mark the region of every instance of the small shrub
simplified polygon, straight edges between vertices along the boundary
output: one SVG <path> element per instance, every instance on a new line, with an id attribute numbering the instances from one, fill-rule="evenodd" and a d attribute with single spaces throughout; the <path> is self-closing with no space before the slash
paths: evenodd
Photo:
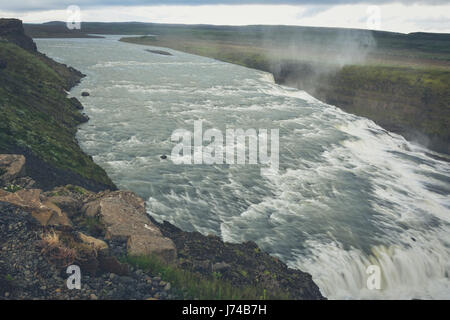
<path id="1" fill-rule="evenodd" d="M 10 274 L 6 274 L 8 275 L 5 275 L 4 279 L 8 282 L 10 282 L 10 283 L 15 281 L 14 276 L 13 278 Z"/>
<path id="2" fill-rule="evenodd" d="M 46 233 L 41 236 L 42 241 L 41 244 L 41 253 L 46 257 L 48 261 L 54 264 L 59 267 L 65 267 L 70 265 L 75 261 L 77 253 L 75 249 L 66 247 L 61 241 L 57 233 L 52 231 Z"/>

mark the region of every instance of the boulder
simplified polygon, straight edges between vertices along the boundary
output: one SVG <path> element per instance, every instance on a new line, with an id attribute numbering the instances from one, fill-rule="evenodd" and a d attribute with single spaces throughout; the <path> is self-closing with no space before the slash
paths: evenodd
<path id="1" fill-rule="evenodd" d="M 161 236 L 149 236 L 146 234 L 139 234 L 135 235 L 131 235 L 128 239 L 127 246 L 127 253 L 130 255 L 155 255 L 161 258 L 167 262 L 171 262 L 175 261 L 176 257 L 176 250 L 172 241 L 168 238 Z"/>
<path id="2" fill-rule="evenodd" d="M 79 212 L 81 208 L 82 204 L 83 203 L 79 200 L 75 198 L 70 196 L 64 195 L 61 196 L 57 195 L 58 196 L 54 196 L 48 197 L 48 201 L 52 202 L 62 210 L 70 217 L 76 216 Z"/>
<path id="3" fill-rule="evenodd" d="M 7 154 L 0 154 L 0 184 L 4 184 L 11 183 L 14 179 L 25 176 L 25 158 L 23 155 Z"/>
<path id="4" fill-rule="evenodd" d="M 99 255 L 98 259 L 99 263 L 99 266 L 102 271 L 105 272 L 116 274 L 121 276 L 125 276 L 129 274 L 129 269 L 127 264 L 119 262 L 116 257 L 112 256 L 103 255 Z"/>
<path id="5" fill-rule="evenodd" d="M 72 223 L 65 213 L 53 203 L 47 200 L 43 202 L 41 200 L 41 189 L 23 189 L 13 193 L 0 190 L 0 201 L 7 202 L 20 207 L 31 214 L 42 226 L 66 226 L 71 227 Z"/>
<path id="6" fill-rule="evenodd" d="M 38 220 L 44 216 L 49 215 L 49 220 L 40 223 L 44 226 L 66 226 L 71 227 L 72 225 L 71 221 L 65 213 L 57 206 L 53 203 L 49 201 L 45 201 L 43 204 L 43 208 L 32 212 L 33 217 L 34 217 Z"/>
<path id="7" fill-rule="evenodd" d="M 84 97 L 90 96 L 90 93 L 85 91 L 84 91 L 80 94 Z"/>
<path id="8" fill-rule="evenodd" d="M 127 241 L 127 253 L 133 255 L 149 255 L 154 254 L 162 258 L 169 263 L 174 262 L 176 258 L 176 248 L 172 240 L 163 236 L 159 228 L 154 225 L 149 218 L 146 213 L 144 200 L 140 198 L 132 192 L 126 191 L 113 191 L 105 194 L 100 198 L 87 203 L 83 208 L 84 213 L 88 216 L 93 217 L 98 217 L 106 230 L 105 238 L 111 240 L 116 240 Z"/>
<path id="9" fill-rule="evenodd" d="M 36 44 L 34 42 L 31 37 L 27 36 L 24 31 L 23 25 L 21 20 L 16 19 L 4 18 L 0 18 L 0 38 L 3 38 L 21 47 L 26 50 L 33 52 L 36 52 L 37 50 Z"/>
<path id="10" fill-rule="evenodd" d="M 11 203 L 24 209 L 30 212 L 32 210 L 37 210 L 41 208 L 42 204 L 40 198 L 41 190 L 37 189 L 30 189 L 26 190 L 20 190 L 14 193 L 7 192 L 0 189 L 0 201 Z"/>
<path id="11" fill-rule="evenodd" d="M 81 232 L 78 232 L 78 236 L 79 238 L 83 243 L 88 245 L 98 252 L 104 252 L 108 250 L 108 246 L 106 242 L 104 241 L 85 234 Z"/>

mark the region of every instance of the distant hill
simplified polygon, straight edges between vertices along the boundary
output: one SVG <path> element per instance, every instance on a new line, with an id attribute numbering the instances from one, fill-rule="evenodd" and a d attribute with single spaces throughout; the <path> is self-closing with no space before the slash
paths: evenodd
<path id="1" fill-rule="evenodd" d="M 396 55 L 401 56 L 405 50 L 409 50 L 409 54 L 419 58 L 430 58 L 450 62 L 450 34 L 425 33 L 421 32 L 408 34 L 380 31 L 356 29 L 315 27 L 264 25 L 234 26 L 165 24 L 134 22 L 103 23 L 99 22 L 85 22 L 81 24 L 81 30 L 69 30 L 64 22 L 54 21 L 42 24 L 25 24 L 25 32 L 32 37 L 54 37 L 58 36 L 71 37 L 87 37 L 91 34 L 154 35 L 177 37 L 185 37 L 206 40 L 219 40 L 263 46 L 296 46 L 316 44 L 340 46 L 345 47 L 348 40 L 361 41 L 374 49 L 371 53 L 377 55 Z"/>

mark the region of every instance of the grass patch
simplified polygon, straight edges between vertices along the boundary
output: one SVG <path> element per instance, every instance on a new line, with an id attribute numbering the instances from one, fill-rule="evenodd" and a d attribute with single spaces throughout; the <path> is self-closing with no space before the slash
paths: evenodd
<path id="1" fill-rule="evenodd" d="M 159 276 L 165 281 L 170 282 L 181 297 L 189 299 L 212 300 L 244 300 L 289 299 L 289 294 L 282 292 L 273 292 L 268 293 L 265 288 L 257 286 L 243 286 L 239 287 L 223 279 L 221 274 L 215 273 L 208 277 L 164 263 L 157 256 L 129 256 L 121 260 L 133 266 Z"/>
<path id="2" fill-rule="evenodd" d="M 71 185 L 69 185 L 65 187 L 68 189 L 68 190 L 73 192 L 76 193 L 83 195 L 87 194 L 88 191 L 85 189 L 79 186 Z"/>

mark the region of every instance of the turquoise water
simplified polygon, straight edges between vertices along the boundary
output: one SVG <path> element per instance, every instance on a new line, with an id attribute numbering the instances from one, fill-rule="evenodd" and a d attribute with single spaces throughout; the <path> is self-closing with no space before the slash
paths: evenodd
<path id="1" fill-rule="evenodd" d="M 323 294 L 329 298 L 450 298 L 450 164 L 436 159 L 429 150 L 405 141 L 403 137 L 386 131 L 367 119 L 348 114 L 336 107 L 322 103 L 305 92 L 277 85 L 270 74 L 168 49 L 174 56 L 157 55 L 144 51 L 148 47 L 118 42 L 118 36 L 110 36 L 105 39 L 37 39 L 38 49 L 53 58 L 77 68 L 88 76 L 70 94 L 80 98 L 91 120 L 80 127 L 77 137 L 82 147 L 109 175 L 120 188 L 133 190 L 147 200 L 148 213 L 159 221 L 166 220 L 186 230 L 196 230 L 204 234 L 214 233 L 231 242 L 254 241 L 263 249 L 286 262 L 289 266 L 311 273 Z M 228 128 L 279 129 L 279 174 L 262 174 L 260 165 L 176 165 L 171 161 L 170 154 L 176 143 L 171 141 L 172 131 L 182 128 L 193 132 L 195 120 L 202 120 L 204 129 L 215 128 L 224 132 Z M 380 266 L 382 274 L 382 290 L 368 290 L 366 268 L 373 264 Z M 79 97 L 82 91 L 90 91 L 91 97 Z M 166 161 L 159 158 L 162 153 L 170 156 Z"/>

